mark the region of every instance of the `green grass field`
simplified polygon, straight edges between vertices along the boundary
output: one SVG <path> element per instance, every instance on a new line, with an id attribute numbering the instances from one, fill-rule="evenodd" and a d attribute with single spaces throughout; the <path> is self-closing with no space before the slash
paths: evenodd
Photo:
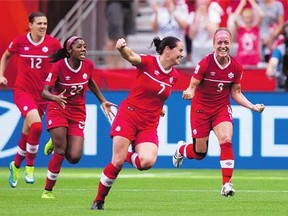
<path id="1" fill-rule="evenodd" d="M 46 169 L 39 168 L 35 170 L 36 182 L 32 185 L 26 184 L 24 180 L 24 171 L 21 169 L 19 182 L 17 188 L 13 189 L 8 185 L 9 169 L 1 167 L 0 172 L 0 216 L 28 215 L 71 216 L 103 215 L 116 216 L 121 215 L 142 216 L 166 216 L 171 215 L 176 216 L 195 215 L 216 216 L 220 215 L 247 216 L 288 216 L 288 171 L 278 170 L 269 171 L 249 170 L 238 170 L 234 172 L 233 182 L 236 192 L 235 196 L 227 198 L 220 196 L 221 182 L 220 170 L 166 169 L 154 169 L 142 172 L 132 169 L 123 169 L 106 199 L 105 211 L 93 211 L 89 209 L 96 194 L 98 182 L 102 169 L 62 169 L 57 183 L 54 189 L 55 200 L 40 199 L 45 183 Z"/>

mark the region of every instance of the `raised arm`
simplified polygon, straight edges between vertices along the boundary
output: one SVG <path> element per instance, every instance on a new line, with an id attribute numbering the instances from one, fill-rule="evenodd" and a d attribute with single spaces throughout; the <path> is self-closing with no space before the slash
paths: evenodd
<path id="1" fill-rule="evenodd" d="M 237 28 L 239 25 L 239 20 L 240 14 L 241 14 L 243 9 L 247 2 L 246 0 L 241 0 L 238 5 L 236 9 L 235 8 L 234 17 L 234 22 Z"/>
<path id="2" fill-rule="evenodd" d="M 119 38 L 116 44 L 116 47 L 120 53 L 122 57 L 133 65 L 137 65 L 137 64 L 141 63 L 141 59 L 140 55 L 134 52 L 128 47 L 126 42 L 124 38 Z"/>
<path id="3" fill-rule="evenodd" d="M 255 0 L 248 0 L 249 3 L 250 1 L 250 3 L 257 13 L 258 17 L 257 24 L 257 26 L 261 26 L 263 20 L 264 14 L 261 8 L 257 3 Z"/>

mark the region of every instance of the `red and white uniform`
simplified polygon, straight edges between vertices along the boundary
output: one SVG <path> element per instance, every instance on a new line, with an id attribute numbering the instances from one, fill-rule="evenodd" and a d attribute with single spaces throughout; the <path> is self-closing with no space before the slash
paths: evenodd
<path id="1" fill-rule="evenodd" d="M 78 135 L 83 136 L 83 130 L 85 125 L 86 115 L 86 99 L 85 94 L 88 87 L 89 79 L 91 78 L 94 66 L 90 60 L 86 59 L 83 61 L 81 61 L 79 68 L 75 70 L 76 69 L 71 68 L 68 62 L 67 58 L 60 60 L 53 65 L 51 72 L 46 79 L 45 84 L 53 87 L 54 94 L 58 95 L 65 90 L 64 96 L 67 97 L 66 101 L 67 101 L 65 109 L 60 106 L 57 102 L 51 101 L 48 106 L 47 116 L 46 118 L 48 131 L 51 128 L 63 126 L 69 128 L 70 126 L 75 127 L 72 132 L 68 130 L 68 135 Z"/>
<path id="2" fill-rule="evenodd" d="M 51 59 L 49 56 L 53 53 L 57 52 L 61 47 L 61 45 L 58 40 L 46 34 L 38 43 L 33 42 L 31 38 L 30 33 L 26 34 L 28 35 L 18 37 L 14 40 L 10 44 L 7 50 L 12 54 L 16 54 L 18 58 L 17 60 L 18 66 L 18 73 L 16 81 L 14 85 L 14 93 L 15 102 L 21 112 L 31 110 L 30 104 L 26 101 L 28 100 L 22 101 L 23 97 L 27 98 L 31 97 L 30 102 L 35 101 L 36 105 L 43 104 L 47 104 L 47 102 L 41 97 L 41 93 L 43 89 L 44 82 L 51 68 L 52 64 Z M 23 110 L 22 106 L 26 106 L 25 110 Z M 23 115 L 26 116 L 27 113 Z"/>
<path id="3" fill-rule="evenodd" d="M 179 74 L 177 70 L 173 67 L 168 71 L 161 67 L 159 60 L 159 56 L 145 55 L 141 55 L 141 63 L 136 66 L 138 70 L 135 82 L 128 96 L 121 104 L 118 110 L 116 118 L 113 122 L 110 135 L 112 136 L 119 135 L 135 141 L 135 144 L 144 141 L 150 141 L 158 144 L 157 129 L 162 108 L 166 100 L 170 95 L 173 87 L 178 78 Z M 147 131 L 146 135 L 141 136 L 141 131 Z M 152 136 L 150 132 L 152 132 Z"/>
<path id="4" fill-rule="evenodd" d="M 191 118 L 191 122 L 192 136 L 195 138 L 202 138 L 208 136 L 212 128 L 221 122 L 226 121 L 232 122 L 232 112 L 230 104 L 230 99 L 231 87 L 234 83 L 239 84 L 241 80 L 243 71 L 242 66 L 234 58 L 230 56 L 230 60 L 227 66 L 223 67 L 219 64 L 216 58 L 215 53 L 211 53 L 201 60 L 196 67 L 194 72 L 192 76 L 196 79 L 202 81 L 196 90 L 194 98 L 192 100 Z"/>
<path id="5" fill-rule="evenodd" d="M 29 93 L 33 96 L 36 101 L 43 101 L 41 94 L 43 87 L 44 82 L 50 70 L 52 65 L 51 58 L 49 58 L 50 55 L 58 51 L 61 47 L 61 45 L 58 40 L 48 35 L 45 35 L 42 40 L 37 43 L 33 42 L 29 33 L 25 36 L 17 37 L 9 46 L 8 51 L 12 54 L 17 54 L 18 58 L 17 62 L 18 64 L 18 73 L 16 81 L 14 87 L 15 90 L 19 90 L 24 91 Z"/>

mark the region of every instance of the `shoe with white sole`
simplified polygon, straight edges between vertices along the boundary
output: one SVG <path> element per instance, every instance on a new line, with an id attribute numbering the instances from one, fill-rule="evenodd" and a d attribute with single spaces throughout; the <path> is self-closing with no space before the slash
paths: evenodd
<path id="1" fill-rule="evenodd" d="M 179 153 L 179 150 L 181 146 L 186 145 L 186 143 L 185 142 L 181 140 L 182 141 L 178 141 L 177 147 L 174 154 L 172 159 L 173 165 L 177 168 L 179 168 L 182 164 L 184 157 L 184 156 Z"/>
<path id="2" fill-rule="evenodd" d="M 235 193 L 235 189 L 233 188 L 233 184 L 228 182 L 226 183 L 222 186 L 221 193 L 221 195 L 226 197 L 230 196 L 234 196 Z"/>

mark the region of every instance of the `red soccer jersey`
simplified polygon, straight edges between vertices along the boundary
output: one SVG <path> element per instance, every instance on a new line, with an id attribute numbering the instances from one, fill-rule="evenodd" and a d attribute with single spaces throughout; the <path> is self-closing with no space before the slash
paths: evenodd
<path id="1" fill-rule="evenodd" d="M 141 63 L 137 67 L 138 70 L 135 82 L 126 100 L 126 102 L 135 108 L 141 113 L 145 116 L 151 118 L 159 119 L 161 111 L 166 100 L 171 93 L 173 86 L 177 80 L 179 75 L 178 71 L 173 67 L 168 71 L 163 68 L 160 64 L 158 56 L 146 55 L 141 55 Z"/>
<path id="2" fill-rule="evenodd" d="M 67 97 L 66 101 L 67 101 L 65 110 L 57 102 L 51 101 L 48 108 L 55 107 L 63 111 L 63 115 L 64 113 L 68 119 L 82 119 L 84 114 L 86 117 L 86 111 L 85 107 L 86 101 L 85 94 L 88 87 L 88 83 L 93 71 L 94 65 L 90 60 L 86 59 L 82 61 L 78 69 L 76 70 L 70 67 L 68 63 L 67 58 L 60 60 L 53 65 L 51 72 L 46 79 L 45 84 L 54 87 L 54 94 L 58 95 L 65 90 L 64 96 Z"/>
<path id="3" fill-rule="evenodd" d="M 230 61 L 228 65 L 224 67 L 221 66 L 216 59 L 215 53 L 211 53 L 201 60 L 198 65 L 197 65 L 193 74 L 193 77 L 198 80 L 202 80 L 196 91 L 193 99 L 192 104 L 199 105 L 203 109 L 207 110 L 211 113 L 217 112 L 218 109 L 224 105 L 225 106 L 230 104 L 230 99 L 231 87 L 233 83 L 239 84 L 241 80 L 243 71 L 242 67 L 234 58 L 230 56 Z"/>
<path id="4" fill-rule="evenodd" d="M 36 102 L 43 101 L 41 94 L 43 87 L 44 82 L 50 70 L 52 65 L 51 60 L 48 56 L 57 51 L 62 47 L 58 40 L 46 34 L 41 41 L 37 43 L 33 42 L 29 32 L 28 34 L 24 36 L 18 37 L 9 45 L 8 50 L 11 54 L 17 54 L 18 60 L 18 73 L 14 88 L 18 90 L 27 92 L 32 95 Z"/>

